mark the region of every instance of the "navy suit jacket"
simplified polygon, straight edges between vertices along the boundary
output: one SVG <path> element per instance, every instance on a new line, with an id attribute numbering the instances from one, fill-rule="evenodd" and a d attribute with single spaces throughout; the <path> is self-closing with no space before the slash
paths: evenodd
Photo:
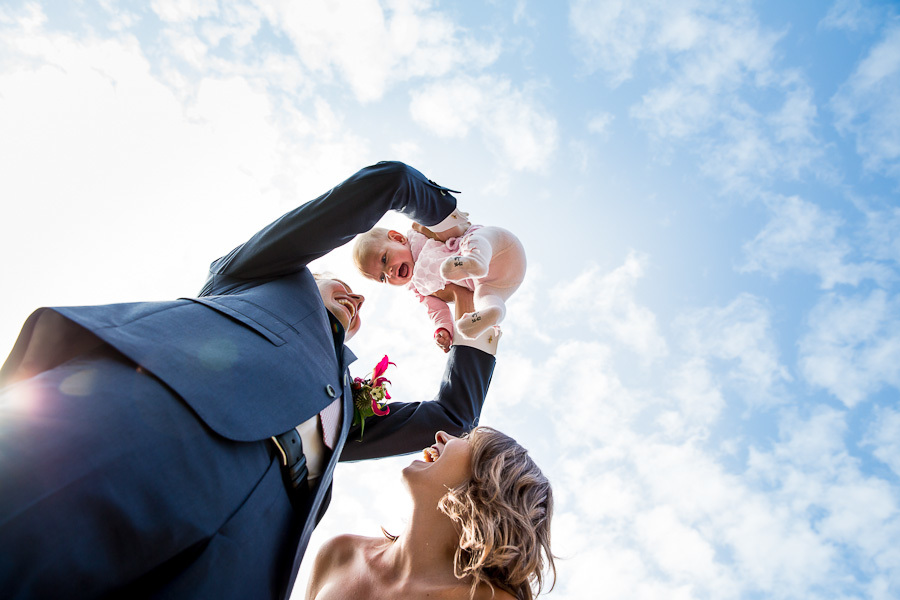
<path id="1" fill-rule="evenodd" d="M 451 350 L 437 397 L 432 402 L 392 403 L 390 415 L 367 421 L 363 442 L 351 430 L 352 400 L 347 367 L 355 358 L 347 347 L 337 352 L 328 316 L 307 264 L 370 228 L 389 210 L 396 210 L 425 225 L 436 225 L 454 210 L 456 202 L 449 190 L 430 181 L 413 168 L 398 162 L 384 162 L 365 168 L 326 193 L 281 217 L 225 256 L 213 262 L 207 279 L 198 297 L 161 302 L 145 302 L 99 306 L 40 309 L 30 316 L 0 374 L 0 387 L 55 366 L 90 347 L 105 342 L 157 376 L 177 393 L 214 432 L 234 441 L 263 440 L 286 431 L 312 417 L 333 401 L 328 389 L 342 394 L 345 419 L 338 445 L 320 481 L 305 523 L 285 592 L 289 593 L 313 528 L 326 507 L 336 460 L 354 460 L 413 452 L 431 444 L 437 428 L 460 434 L 476 425 L 493 371 L 494 357 L 473 348 L 456 346 Z"/>

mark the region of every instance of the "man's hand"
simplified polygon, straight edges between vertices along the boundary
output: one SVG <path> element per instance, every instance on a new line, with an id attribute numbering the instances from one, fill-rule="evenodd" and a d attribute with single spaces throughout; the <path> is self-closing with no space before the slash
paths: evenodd
<path id="1" fill-rule="evenodd" d="M 434 337 L 436 344 L 442 349 L 444 353 L 449 353 L 452 341 L 450 334 L 446 329 L 440 328 L 435 332 Z"/>
<path id="2" fill-rule="evenodd" d="M 432 295 L 448 303 L 454 305 L 455 320 L 460 319 L 465 313 L 474 312 L 475 310 L 473 298 L 473 292 L 466 288 L 455 284 L 447 284 L 443 290 L 438 290 Z"/>
<path id="3" fill-rule="evenodd" d="M 426 227 L 414 221 L 411 226 L 413 230 L 414 230 L 426 236 L 427 238 L 440 241 L 436 233 L 435 233 Z"/>
<path id="4" fill-rule="evenodd" d="M 412 224 L 413 229 L 429 238 L 443 243 L 452 238 L 464 235 L 471 225 L 468 216 L 470 214 L 457 209 L 450 215 L 456 217 L 458 224 L 450 228 L 440 232 L 435 232 L 428 228 L 418 223 L 414 222 Z"/>

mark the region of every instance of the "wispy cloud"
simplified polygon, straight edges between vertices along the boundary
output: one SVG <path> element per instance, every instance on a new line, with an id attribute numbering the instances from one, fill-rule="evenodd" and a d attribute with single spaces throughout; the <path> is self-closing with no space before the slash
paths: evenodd
<path id="1" fill-rule="evenodd" d="M 589 267 L 571 282 L 555 291 L 556 306 L 565 317 L 585 320 L 595 333 L 612 338 L 620 345 L 634 351 L 643 359 L 653 359 L 666 355 L 668 350 L 666 342 L 659 332 L 655 316 L 651 311 L 636 301 L 635 288 L 638 281 L 644 274 L 647 258 L 631 251 L 623 265 L 604 275 L 597 266 Z"/>
<path id="2" fill-rule="evenodd" d="M 787 506 L 798 516 L 804 515 L 815 524 L 814 534 L 823 553 L 828 571 L 822 574 L 821 581 L 836 581 L 842 571 L 848 575 L 841 563 L 860 564 L 861 574 L 854 577 L 858 591 L 864 596 L 887 598 L 889 584 L 872 570 L 874 565 L 883 573 L 888 573 L 900 566 L 900 557 L 894 547 L 893 538 L 900 530 L 897 499 L 887 480 L 865 475 L 861 470 L 859 461 L 851 455 L 844 439 L 847 434 L 846 414 L 842 411 L 821 407 L 807 418 L 789 414 L 781 422 L 781 439 L 769 453 L 752 452 L 750 459 L 751 472 L 773 490 L 771 497 Z"/>
<path id="3" fill-rule="evenodd" d="M 834 293 L 826 294 L 811 312 L 809 318 L 809 329 L 799 342 L 800 353 L 799 365 L 807 381 L 816 386 L 824 388 L 849 407 L 853 407 L 884 386 L 900 387 L 900 321 L 900 298 L 877 288 L 870 293 L 844 296 Z"/>
<path id="4" fill-rule="evenodd" d="M 333 72 L 343 78 L 360 101 L 364 102 L 380 99 L 391 84 L 416 77 L 438 78 L 460 68 L 476 70 L 496 60 L 500 48 L 492 41 L 482 42 L 456 25 L 446 14 L 432 8 L 431 4 L 398 0 L 387 3 L 386 7 L 373 0 L 363 2 L 343 1 L 326 3 L 260 2 L 256 3 L 271 25 L 279 28 L 289 37 L 305 67 L 318 74 L 327 75 Z"/>
<path id="5" fill-rule="evenodd" d="M 705 173 L 732 191 L 755 193 L 775 176 L 796 179 L 806 171 L 820 171 L 817 161 L 825 154 L 816 134 L 817 109 L 811 87 L 794 71 L 778 68 L 777 46 L 784 33 L 764 28 L 748 3 L 684 2 L 635 3 L 574 1 L 570 14 L 570 23 L 588 68 L 607 73 L 614 86 L 631 77 L 636 68 L 653 74 L 658 83 L 643 93 L 641 100 L 632 107 L 631 116 L 641 122 L 653 137 L 671 143 L 659 151 L 664 157 L 673 145 L 685 144 L 695 152 Z"/>
<path id="6" fill-rule="evenodd" d="M 723 383 L 729 384 L 732 392 L 744 397 L 748 404 L 755 407 L 781 403 L 785 397 L 784 385 L 792 379 L 786 368 L 780 364 L 777 348 L 772 330 L 770 310 L 762 300 L 748 294 L 743 294 L 723 308 L 713 307 L 691 311 L 679 317 L 675 324 L 681 343 L 689 354 L 704 360 L 722 361 L 724 365 L 715 371 L 725 374 Z"/>
<path id="7" fill-rule="evenodd" d="M 882 22 L 883 16 L 882 11 L 875 5 L 864 0 L 836 0 L 819 23 L 820 27 L 827 29 L 840 29 L 854 31 L 874 30 Z"/>
<path id="8" fill-rule="evenodd" d="M 32 256 L 31 262 L 9 261 L 5 274 L 28 282 L 36 299 L 7 299 L 7 309 L 25 312 L 37 302 L 63 304 L 93 303 L 180 296 L 198 289 L 207 263 L 295 204 L 298 198 L 315 197 L 366 163 L 366 141 L 343 124 L 323 99 L 305 110 L 284 110 L 278 95 L 256 79 L 214 73 L 172 85 L 167 73 L 155 69 L 138 40 L 129 33 L 75 35 L 47 27 L 39 7 L 31 6 L 7 15 L 0 43 L 3 60 L 0 69 L 0 159 L 4 165 L 2 197 L 15 200 L 3 208 L 9 223 L 42 223 L 32 235 L 5 235 L 0 245 L 3 253 Z M 114 278 L 115 286 L 84 285 L 82 270 L 66 269 L 51 280 L 33 276 L 37 272 L 51 272 L 57 257 L 40 249 L 81 246 L 80 261 L 91 266 L 98 279 Z M 204 250 L 190 250 L 183 244 L 166 241 L 191 239 Z M 135 248 L 134 252 L 109 252 L 112 247 Z M 196 265 L 191 269 L 172 268 L 184 264 Z M 144 261 L 138 269 L 132 260 Z"/>
<path id="9" fill-rule="evenodd" d="M 438 136 L 449 138 L 465 138 L 472 129 L 477 131 L 493 153 L 512 169 L 539 171 L 545 169 L 558 144 L 558 129 L 556 119 L 528 91 L 513 86 L 508 79 L 485 75 L 478 77 L 462 76 L 429 84 L 413 92 L 410 105 L 412 119 Z"/>
<path id="10" fill-rule="evenodd" d="M 153 0 L 150 4 L 153 11 L 163 20 L 169 22 L 175 22 L 187 20 L 195 20 L 199 18 L 213 15 L 219 12 L 217 0 L 188 0 L 184 1 L 166 0 Z"/>
<path id="11" fill-rule="evenodd" d="M 857 285 L 866 278 L 884 282 L 891 277 L 891 271 L 881 264 L 871 261 L 854 261 L 851 257 L 854 248 L 842 231 L 843 219 L 835 213 L 824 211 L 815 204 L 796 196 L 788 197 L 768 197 L 767 204 L 773 216 L 755 238 L 744 245 L 746 261 L 739 269 L 744 272 L 762 272 L 772 277 L 777 277 L 787 271 L 794 270 L 816 274 L 821 279 L 821 288 L 830 289 L 839 284 Z"/>
<path id="12" fill-rule="evenodd" d="M 900 478 L 900 411 L 886 407 L 880 407 L 874 412 L 874 416 L 864 437 L 863 445 L 874 447 L 872 454 L 886 465 Z"/>
<path id="13" fill-rule="evenodd" d="M 896 265 L 900 265 L 900 208 L 889 205 L 881 208 L 865 206 L 861 208 L 865 216 L 865 224 L 863 237 L 861 245 L 875 260 L 892 261 Z"/>
<path id="14" fill-rule="evenodd" d="M 896 101 L 900 94 L 900 26 L 894 21 L 885 31 L 883 39 L 874 46 L 830 101 L 836 117 L 836 126 L 839 132 L 855 137 L 857 151 L 861 156 L 867 169 L 894 177 L 900 176 L 900 107 Z"/>
<path id="15" fill-rule="evenodd" d="M 323 87 L 347 85 L 359 102 L 378 101 L 392 86 L 412 79 L 441 77 L 463 69 L 476 71 L 497 60 L 501 48 L 496 40 L 481 40 L 458 26 L 450 16 L 434 8 L 431 3 L 394 0 L 384 3 L 373 0 L 363 2 L 342 0 L 323 4 L 283 2 L 275 0 L 252 0 L 219 4 L 214 0 L 194 0 L 190 2 L 155 0 L 150 7 L 165 25 L 162 35 L 179 58 L 196 70 L 219 69 L 243 69 L 242 63 L 250 63 L 259 72 L 275 71 L 279 65 L 290 65 L 290 69 L 302 73 L 302 86 Z M 289 49 L 282 49 L 281 44 L 258 44 L 253 40 L 265 25 L 289 43 Z M 237 62 L 222 57 L 236 54 Z M 284 86 L 273 77 L 272 84 Z"/>
<path id="16" fill-rule="evenodd" d="M 602 137 L 607 137 L 609 128 L 615 118 L 613 114 L 607 112 L 604 112 L 593 115 L 588 121 L 587 126 L 588 131 Z"/>

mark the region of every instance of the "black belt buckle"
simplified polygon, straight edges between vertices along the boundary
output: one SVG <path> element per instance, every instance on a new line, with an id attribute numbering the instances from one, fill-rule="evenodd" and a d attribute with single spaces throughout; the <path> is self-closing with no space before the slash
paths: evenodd
<path id="1" fill-rule="evenodd" d="M 280 455 L 283 479 L 291 502 L 295 509 L 300 510 L 304 508 L 309 495 L 308 472 L 307 464 L 303 449 L 302 440 L 296 429 L 293 429 L 271 438 Z"/>

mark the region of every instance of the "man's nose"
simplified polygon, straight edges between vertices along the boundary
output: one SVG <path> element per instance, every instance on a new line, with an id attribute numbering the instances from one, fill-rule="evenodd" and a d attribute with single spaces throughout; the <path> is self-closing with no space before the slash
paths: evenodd
<path id="1" fill-rule="evenodd" d="M 351 294 L 351 301 L 356 302 L 356 309 L 358 313 L 363 305 L 365 299 L 363 295 L 359 294 Z"/>

